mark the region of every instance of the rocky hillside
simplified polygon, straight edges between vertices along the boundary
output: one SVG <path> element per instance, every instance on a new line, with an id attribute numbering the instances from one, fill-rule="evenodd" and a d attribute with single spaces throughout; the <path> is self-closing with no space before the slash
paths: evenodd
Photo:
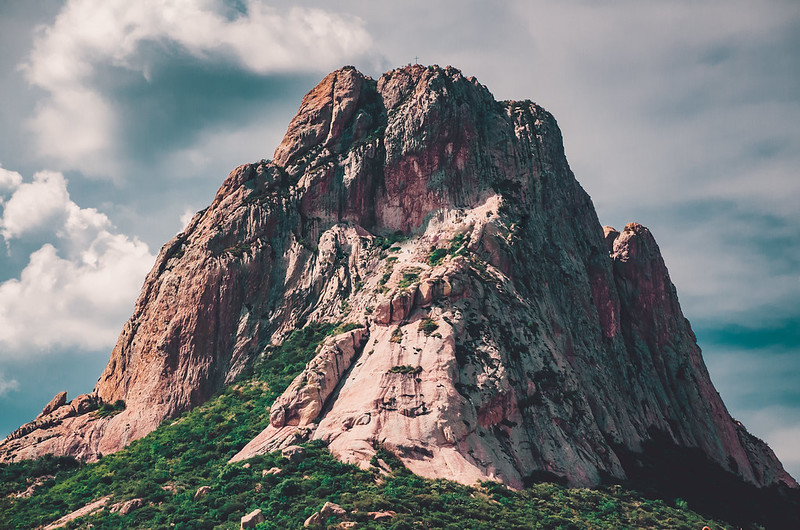
<path id="1" fill-rule="evenodd" d="M 600 226 L 590 199 L 568 168 L 557 123 L 544 109 L 529 101 L 496 102 L 485 86 L 455 69 L 414 65 L 387 72 L 376 81 L 349 67 L 331 73 L 307 94 L 272 160 L 238 167 L 225 181 L 210 206 L 194 217 L 186 229 L 163 247 L 93 393 L 70 402 L 61 397 L 0 445 L 0 461 L 52 453 L 90 460 L 118 450 L 155 429 L 163 421 L 208 400 L 296 329 L 313 322 L 347 322 L 360 325 L 329 339 L 269 410 L 269 426 L 232 458 L 236 462 L 308 439 L 323 440 L 338 459 L 370 468 L 378 446 L 392 452 L 414 473 L 472 483 L 480 479 L 496 479 L 516 488 L 545 477 L 584 487 L 627 478 L 669 454 L 691 455 L 747 483 L 761 487 L 797 487 L 768 446 L 731 418 L 713 387 L 654 238 L 646 228 L 633 222 L 620 231 Z"/>

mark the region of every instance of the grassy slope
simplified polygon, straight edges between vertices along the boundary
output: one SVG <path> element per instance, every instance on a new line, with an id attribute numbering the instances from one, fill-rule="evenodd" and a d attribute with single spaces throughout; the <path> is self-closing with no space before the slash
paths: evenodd
<path id="1" fill-rule="evenodd" d="M 26 528 L 50 522 L 102 496 L 113 495 L 112 503 L 137 497 L 146 499 L 147 505 L 124 516 L 104 512 L 71 522 L 68 528 L 84 527 L 89 521 L 97 528 L 168 528 L 172 529 L 239 528 L 239 517 L 258 507 L 267 515 L 259 529 L 301 528 L 304 520 L 328 501 L 337 502 L 349 512 L 346 519 L 359 522 L 358 528 L 487 528 L 702 528 L 705 524 L 713 528 L 733 528 L 707 519 L 689 510 L 679 499 L 676 508 L 658 500 L 649 500 L 616 486 L 599 490 L 569 489 L 546 482 L 517 493 L 498 484 L 485 483 L 478 489 L 443 480 L 426 480 L 409 473 L 390 453 L 378 450 L 394 471 L 385 476 L 336 461 L 319 442 L 307 443 L 307 457 L 299 463 L 291 463 L 274 453 L 231 465 L 225 462 L 268 424 L 268 407 L 313 355 L 317 344 L 327 335 L 338 331 L 329 325 L 312 325 L 296 332 L 254 369 L 247 379 L 229 387 L 210 402 L 164 424 L 145 438 L 135 441 L 124 450 L 92 464 L 80 465 L 69 459 L 49 459 L 0 466 L 0 528 Z M 8 493 L 25 490 L 28 478 L 54 474 L 29 498 L 13 499 Z M 371 522 L 368 511 L 392 510 L 398 513 L 388 522 Z M 211 487 L 210 494 L 194 501 L 195 490 L 204 484 Z M 261 471 L 276 466 L 282 468 L 282 474 L 262 476 Z"/>

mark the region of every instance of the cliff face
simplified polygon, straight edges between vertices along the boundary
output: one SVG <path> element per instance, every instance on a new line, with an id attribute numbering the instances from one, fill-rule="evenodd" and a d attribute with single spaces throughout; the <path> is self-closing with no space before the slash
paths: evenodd
<path id="1" fill-rule="evenodd" d="M 210 207 L 196 215 L 187 228 L 163 248 L 104 371 L 83 413 L 63 401 L 0 445 L 0 459 L 31 457 L 50 452 L 90 459 L 115 450 L 153 430 L 162 420 L 200 403 L 243 371 L 246 365 L 297 326 L 320 320 L 362 323 L 362 327 L 330 339 L 270 410 L 270 426 L 233 459 L 242 459 L 310 437 L 324 439 L 337 457 L 367 467 L 378 443 L 394 451 L 416 473 L 468 482 L 489 477 L 519 488 L 528 479 L 556 475 L 575 485 L 593 485 L 608 477 L 625 478 L 621 452 L 641 452 L 653 438 L 700 451 L 711 461 L 752 484 L 797 486 L 768 447 L 731 418 L 713 387 L 654 239 L 647 229 L 632 222 L 621 232 L 600 226 L 590 200 L 569 170 L 556 121 L 532 102 L 496 102 L 485 87 L 454 69 L 414 65 L 389 72 L 375 81 L 348 67 L 332 73 L 306 95 L 272 161 L 240 166 L 226 179 Z M 124 399 L 125 411 L 103 419 L 87 409 Z"/>

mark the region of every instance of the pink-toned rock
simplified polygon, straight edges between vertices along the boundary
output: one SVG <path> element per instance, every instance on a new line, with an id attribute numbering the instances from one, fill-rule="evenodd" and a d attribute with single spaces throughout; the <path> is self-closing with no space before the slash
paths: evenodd
<path id="1" fill-rule="evenodd" d="M 196 500 L 206 496 L 207 495 L 211 492 L 211 487 L 207 485 L 203 485 L 205 486 L 200 486 L 196 491 L 193 497 Z"/>
<path id="2" fill-rule="evenodd" d="M 66 403 L 67 393 L 66 391 L 62 391 L 55 395 L 49 403 L 43 408 L 42 412 L 38 415 L 36 419 L 41 418 L 50 414 L 60 407 Z"/>
<path id="3" fill-rule="evenodd" d="M 88 394 L 81 394 L 72 399 L 70 405 L 75 415 L 80 415 L 91 411 L 97 408 L 97 404 L 95 396 Z"/>
<path id="4" fill-rule="evenodd" d="M 387 325 L 392 322 L 392 300 L 385 300 L 378 305 L 374 312 L 372 316 L 374 322 L 378 324 Z"/>
<path id="5" fill-rule="evenodd" d="M 272 405 L 270 413 L 270 424 L 277 428 L 288 426 L 306 426 L 316 419 L 329 395 L 333 392 L 341 377 L 349 367 L 355 355 L 360 351 L 367 336 L 367 329 L 359 328 L 335 337 L 330 338 L 308 365 L 301 375 L 296 378 L 285 392 Z"/>
<path id="6" fill-rule="evenodd" d="M 265 521 L 265 518 L 263 514 L 261 509 L 256 509 L 241 518 L 240 523 L 240 529 L 256 528 L 258 524 Z"/>
<path id="7" fill-rule="evenodd" d="M 63 527 L 68 523 L 80 517 L 86 516 L 104 509 L 111 497 L 110 496 L 106 496 L 87 504 L 80 508 L 62 517 L 56 521 L 43 527 L 42 530 L 55 530 Z"/>
<path id="8" fill-rule="evenodd" d="M 395 511 L 388 510 L 386 511 L 382 511 L 368 512 L 368 516 L 373 520 L 378 521 L 383 521 L 388 520 L 392 518 L 396 515 Z"/>
<path id="9" fill-rule="evenodd" d="M 412 290 L 402 291 L 393 298 L 391 304 L 392 311 L 391 322 L 400 322 L 405 320 L 412 310 L 416 289 Z"/>
<path id="10" fill-rule="evenodd" d="M 274 474 L 278 475 L 282 473 L 282 469 L 277 467 L 273 467 L 267 470 L 262 470 L 262 476 L 272 475 Z"/>
<path id="11" fill-rule="evenodd" d="M 118 513 L 122 516 L 127 515 L 133 511 L 144 506 L 144 500 L 140 498 L 135 498 L 124 502 L 116 504 L 111 507 L 109 511 L 112 513 Z"/>
<path id="12" fill-rule="evenodd" d="M 347 512 L 339 505 L 335 503 L 330 502 L 326 502 L 321 509 L 319 513 L 326 519 L 332 516 L 340 517 L 346 515 Z"/>
<path id="13" fill-rule="evenodd" d="M 325 521 L 319 512 L 315 512 L 315 513 L 308 517 L 304 522 L 303 526 L 306 528 L 322 528 L 324 525 L 324 521 Z"/>
<path id="14" fill-rule="evenodd" d="M 339 517 L 346 515 L 346 511 L 342 507 L 337 504 L 329 502 L 326 502 L 320 510 L 309 517 L 304 523 L 304 527 L 319 528 L 323 527 L 328 518 L 332 516 Z"/>
<path id="15" fill-rule="evenodd" d="M 435 280 L 428 280 L 421 282 L 416 292 L 415 304 L 420 307 L 428 307 L 434 299 L 435 289 L 437 284 Z"/>
<path id="16" fill-rule="evenodd" d="M 285 458 L 294 463 L 302 461 L 305 457 L 305 449 L 300 446 L 293 445 L 283 448 L 280 454 Z"/>

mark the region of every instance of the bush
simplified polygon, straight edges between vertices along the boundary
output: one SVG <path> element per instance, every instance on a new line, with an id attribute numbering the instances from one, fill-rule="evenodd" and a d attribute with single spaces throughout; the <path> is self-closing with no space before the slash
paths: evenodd
<path id="1" fill-rule="evenodd" d="M 403 374 L 411 374 L 416 375 L 422 372 L 422 368 L 419 366 L 414 367 L 410 365 L 396 365 L 389 369 L 386 373 Z"/>
<path id="2" fill-rule="evenodd" d="M 426 336 L 430 336 L 439 326 L 435 320 L 429 317 L 425 317 L 420 321 L 419 326 L 419 330 L 423 332 Z"/>
<path id="3" fill-rule="evenodd" d="M 126 406 L 124 400 L 120 399 L 111 404 L 109 403 L 102 403 L 99 407 L 94 414 L 98 417 L 106 417 L 115 415 L 124 410 L 125 410 Z"/>
<path id="4" fill-rule="evenodd" d="M 404 289 L 410 286 L 418 280 L 419 276 L 419 269 L 413 268 L 403 272 L 402 279 L 398 283 L 398 288 Z"/>
<path id="5" fill-rule="evenodd" d="M 444 248 L 436 248 L 431 251 L 428 257 L 428 263 L 432 266 L 436 266 L 440 264 L 448 254 L 448 249 Z"/>

